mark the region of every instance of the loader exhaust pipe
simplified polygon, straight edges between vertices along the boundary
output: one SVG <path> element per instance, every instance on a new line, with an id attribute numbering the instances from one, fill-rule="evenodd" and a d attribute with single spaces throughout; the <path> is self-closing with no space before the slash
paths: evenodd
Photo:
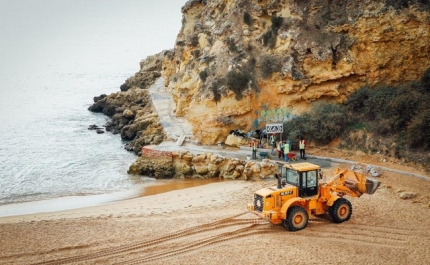
<path id="1" fill-rule="evenodd" d="M 276 173 L 275 176 L 277 179 L 277 189 L 282 189 L 281 179 L 281 175 L 280 173 Z"/>

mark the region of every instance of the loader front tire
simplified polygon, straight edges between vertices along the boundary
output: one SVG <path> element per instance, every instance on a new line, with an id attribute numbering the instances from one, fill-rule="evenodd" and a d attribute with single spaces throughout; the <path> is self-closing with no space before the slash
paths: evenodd
<path id="1" fill-rule="evenodd" d="M 287 212 L 287 218 L 283 220 L 283 224 L 286 229 L 290 231 L 296 231 L 304 229 L 307 226 L 308 222 L 308 214 L 305 209 L 299 206 L 291 206 Z"/>
<path id="2" fill-rule="evenodd" d="M 347 199 L 343 198 L 338 198 L 329 209 L 329 214 L 331 217 L 334 223 L 341 223 L 349 220 L 352 214 L 352 206 L 350 202 Z"/>

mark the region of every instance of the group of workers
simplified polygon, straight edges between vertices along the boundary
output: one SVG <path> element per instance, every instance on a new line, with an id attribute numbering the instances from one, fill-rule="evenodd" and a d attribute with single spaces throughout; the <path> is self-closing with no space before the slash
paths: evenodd
<path id="1" fill-rule="evenodd" d="M 274 155 L 275 151 L 275 146 L 278 153 L 278 157 L 280 160 L 282 156 L 282 158 L 285 162 L 289 162 L 291 156 L 294 156 L 294 154 L 290 154 L 291 146 L 291 141 L 286 141 L 284 140 L 280 141 L 276 141 L 276 137 L 275 134 L 271 134 L 269 138 L 269 140 L 271 147 L 271 154 Z M 302 159 L 306 159 L 305 152 L 306 142 L 307 141 L 302 138 L 304 137 L 300 137 L 299 143 L 300 157 Z M 257 159 L 256 154 L 258 146 L 257 141 L 253 140 L 251 144 L 252 152 L 252 159 Z"/>

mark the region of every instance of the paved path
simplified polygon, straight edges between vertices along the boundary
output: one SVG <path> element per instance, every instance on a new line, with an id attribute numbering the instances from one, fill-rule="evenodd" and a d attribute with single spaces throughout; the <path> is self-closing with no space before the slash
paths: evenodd
<path id="1" fill-rule="evenodd" d="M 160 118 L 161 124 L 162 124 L 167 135 L 174 140 L 179 141 L 181 146 L 186 136 L 192 139 L 192 127 L 185 118 L 177 117 L 173 112 L 175 104 L 172 95 L 166 91 L 166 89 L 164 86 L 164 78 L 159 77 L 154 84 L 150 86 L 149 90 L 151 94 L 153 104 Z"/>

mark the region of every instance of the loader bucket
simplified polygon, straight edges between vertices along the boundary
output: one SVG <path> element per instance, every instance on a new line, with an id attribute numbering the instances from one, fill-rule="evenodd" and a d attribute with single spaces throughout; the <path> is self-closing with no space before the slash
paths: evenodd
<path id="1" fill-rule="evenodd" d="M 372 194 L 377 190 L 381 183 L 381 182 L 374 180 L 373 180 L 366 178 L 366 184 L 365 182 L 366 189 L 366 193 L 371 195 Z"/>
<path id="2" fill-rule="evenodd" d="M 375 180 L 370 179 L 366 177 L 363 173 L 356 172 L 349 170 L 342 170 L 338 169 L 335 173 L 342 173 L 345 178 L 345 185 L 350 188 L 352 189 L 356 189 L 361 194 L 357 195 L 359 196 L 364 193 L 368 194 L 372 194 L 377 190 L 381 183 Z"/>

